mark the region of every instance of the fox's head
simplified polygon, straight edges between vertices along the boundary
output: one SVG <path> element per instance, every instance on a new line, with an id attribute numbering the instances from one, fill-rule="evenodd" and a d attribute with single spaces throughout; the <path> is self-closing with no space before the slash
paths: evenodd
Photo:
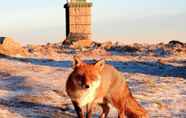
<path id="1" fill-rule="evenodd" d="M 95 64 L 88 64 L 83 62 L 79 57 L 75 56 L 74 59 L 74 68 L 73 75 L 72 75 L 74 79 L 74 80 L 78 86 L 82 89 L 90 89 L 88 88 L 99 86 L 101 78 L 100 74 L 104 67 L 105 62 L 104 61 L 104 60 L 97 61 Z"/>

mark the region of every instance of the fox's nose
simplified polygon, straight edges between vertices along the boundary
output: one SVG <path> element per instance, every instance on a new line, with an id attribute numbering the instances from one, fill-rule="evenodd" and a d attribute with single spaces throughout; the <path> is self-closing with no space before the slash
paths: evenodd
<path id="1" fill-rule="evenodd" d="M 85 89 L 86 87 L 88 90 L 89 86 L 90 85 L 85 85 Z"/>

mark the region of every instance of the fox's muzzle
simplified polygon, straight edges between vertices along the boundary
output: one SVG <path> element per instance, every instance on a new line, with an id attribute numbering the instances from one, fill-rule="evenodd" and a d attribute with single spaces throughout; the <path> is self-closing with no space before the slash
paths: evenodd
<path id="1" fill-rule="evenodd" d="M 82 89 L 87 89 L 91 87 L 83 81 L 81 81 L 80 85 Z"/>
<path id="2" fill-rule="evenodd" d="M 83 87 L 82 88 L 86 89 L 90 88 L 90 86 L 86 84 L 85 84 L 81 86 Z"/>

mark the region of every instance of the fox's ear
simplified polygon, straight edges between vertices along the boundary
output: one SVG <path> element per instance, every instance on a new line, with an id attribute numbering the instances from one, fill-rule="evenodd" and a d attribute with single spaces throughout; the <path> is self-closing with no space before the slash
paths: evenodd
<path id="1" fill-rule="evenodd" d="M 80 58 L 78 57 L 80 56 L 75 56 L 73 57 L 74 61 L 74 66 L 79 66 L 82 62 Z"/>
<path id="2" fill-rule="evenodd" d="M 100 60 L 96 62 L 98 63 L 95 64 L 96 68 L 98 68 L 101 72 L 103 69 L 105 64 L 105 60 L 103 59 Z"/>

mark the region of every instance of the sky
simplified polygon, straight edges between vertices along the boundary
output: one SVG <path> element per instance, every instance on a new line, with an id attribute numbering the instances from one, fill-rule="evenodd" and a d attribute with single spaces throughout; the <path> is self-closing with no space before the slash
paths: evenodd
<path id="1" fill-rule="evenodd" d="M 186 0 L 116 0 L 92 0 L 93 4 L 92 13 L 92 39 L 98 41 L 118 41 L 122 43 L 152 43 L 167 42 L 171 40 L 177 40 L 181 41 L 186 42 Z M 0 36 L 7 36 L 11 37 L 15 40 L 24 44 L 44 44 L 50 42 L 57 42 L 61 41 L 65 39 L 65 10 L 63 7 L 67 0 L 0 0 Z"/>

